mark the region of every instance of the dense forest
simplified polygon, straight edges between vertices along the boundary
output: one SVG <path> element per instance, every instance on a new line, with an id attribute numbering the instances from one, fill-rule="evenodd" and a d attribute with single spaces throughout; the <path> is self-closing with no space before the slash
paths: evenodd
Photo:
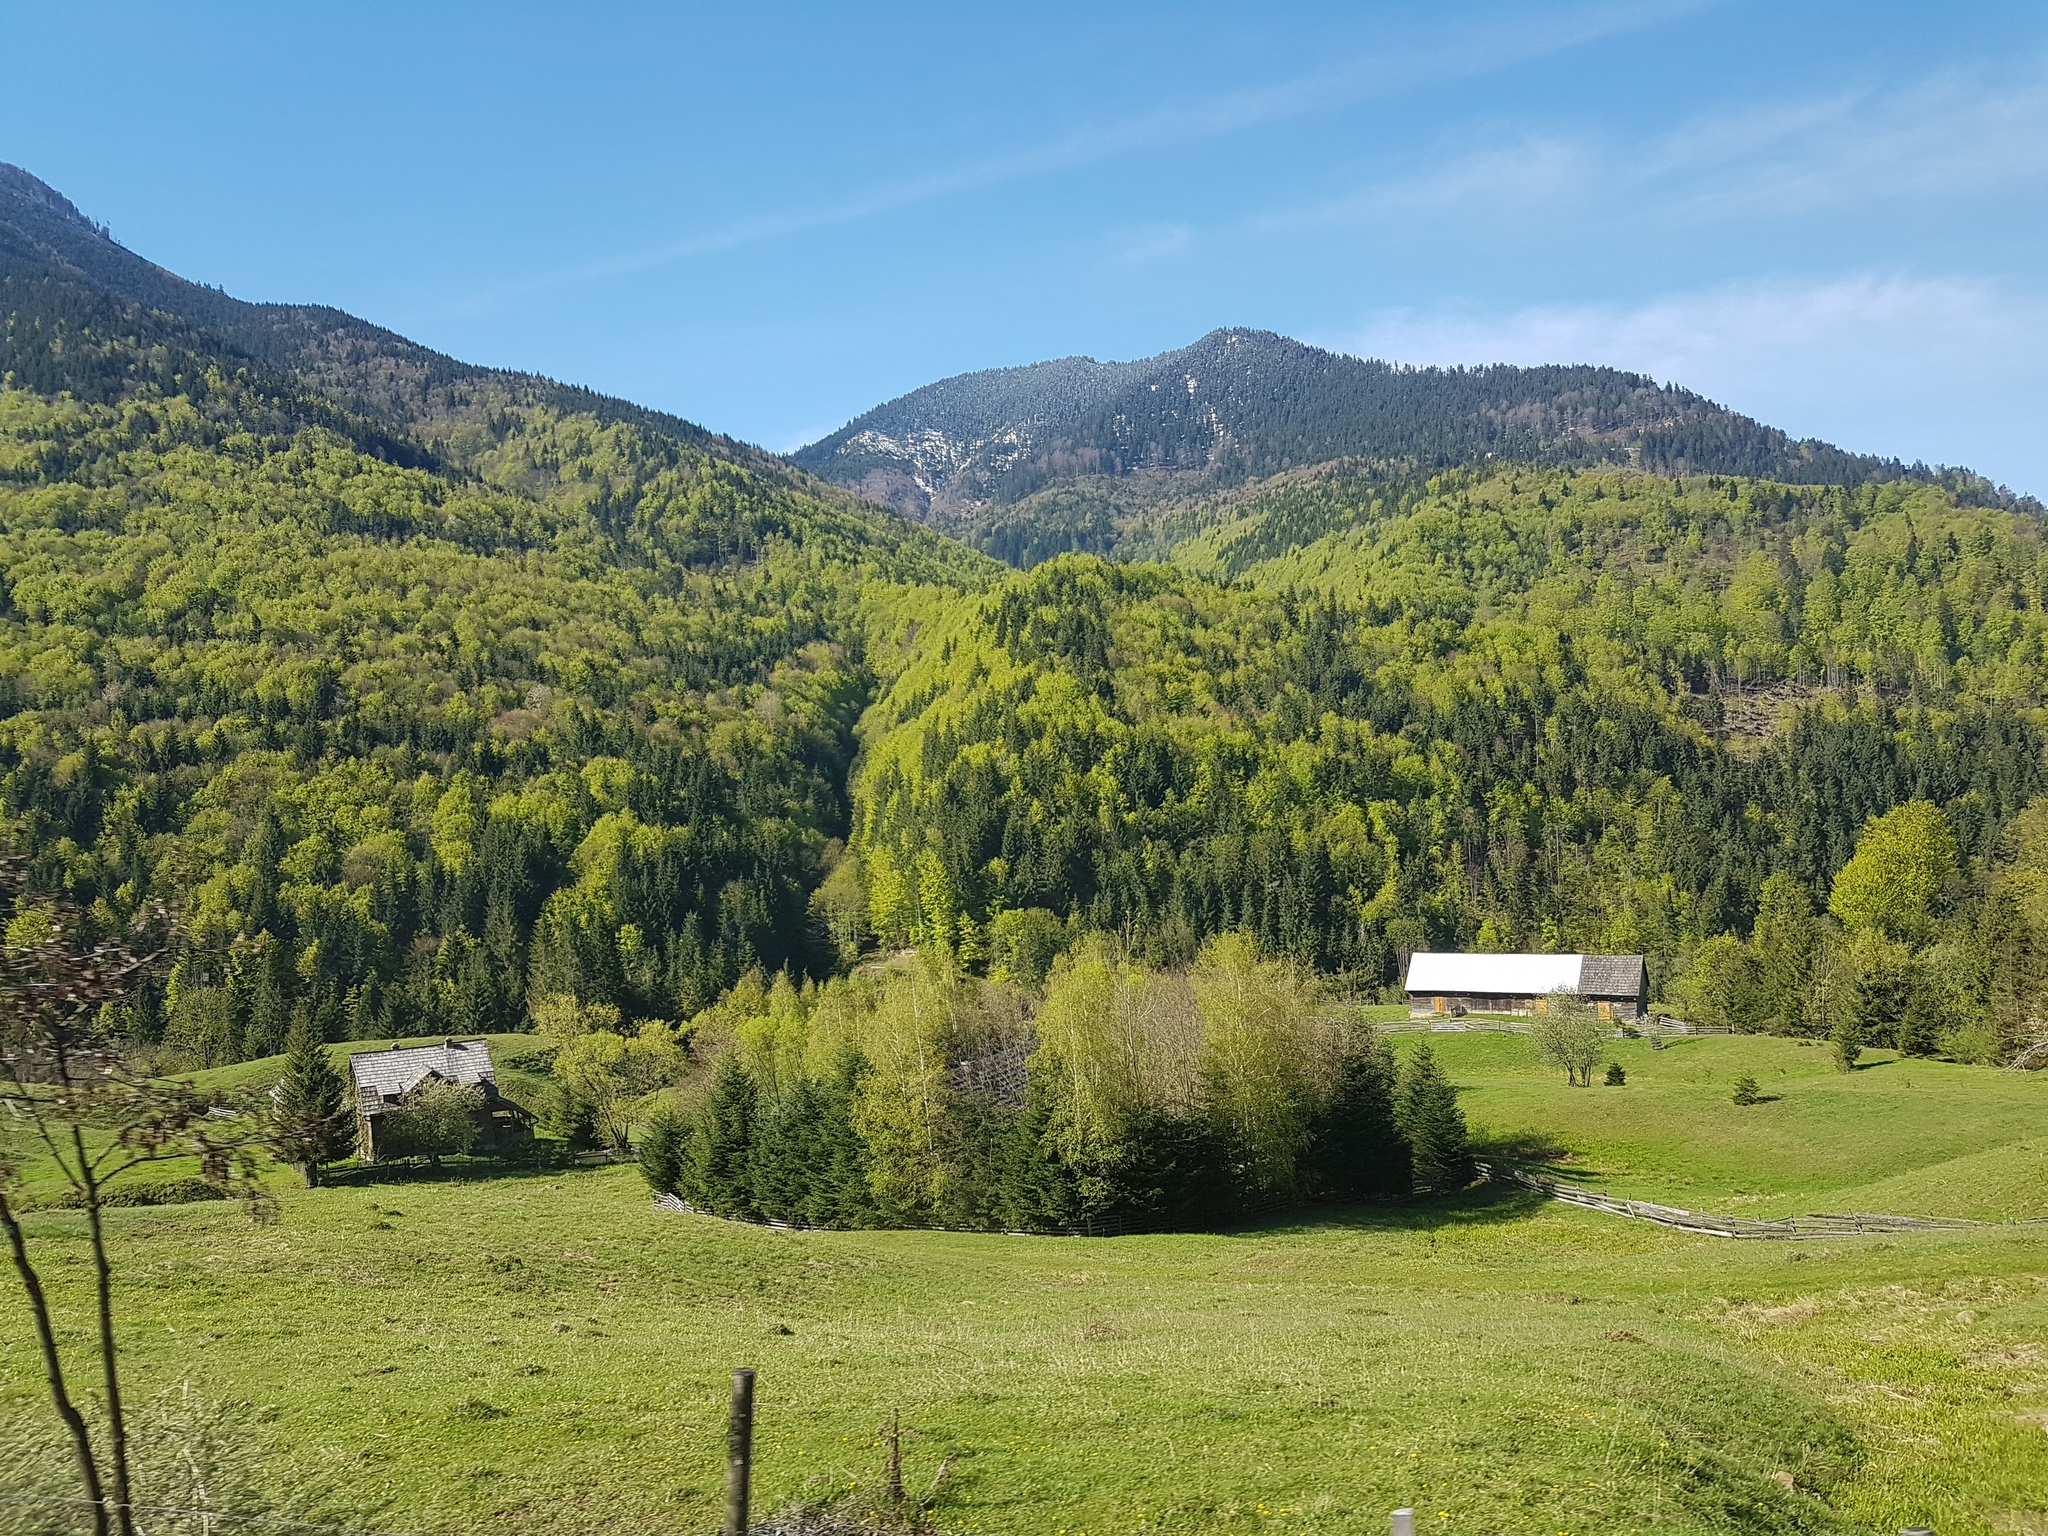
<path id="1" fill-rule="evenodd" d="M 1082 481 L 1038 491 L 1115 558 L 1063 553 L 1018 573 L 757 450 L 547 381 L 468 368 L 335 312 L 241 305 L 126 254 L 57 198 L 0 188 L 0 808 L 43 893 L 67 892 L 108 925 L 159 902 L 182 920 L 176 966 L 109 1026 L 183 1065 L 276 1053 L 297 1020 L 330 1039 L 549 1028 L 680 1049 L 730 1122 L 770 1131 L 786 1092 L 840 1103 L 867 1157 L 879 1156 L 898 1003 L 925 1020 L 921 1135 L 989 1168 L 993 1205 L 887 1204 L 876 1162 L 845 1219 L 1154 1219 L 1188 1192 L 1133 1148 L 1175 1145 L 1238 1205 L 1330 1187 L 1317 1138 L 1365 1135 L 1328 1118 L 1374 1049 L 1337 1031 L 1327 1000 L 1390 996 L 1417 947 L 1641 951 L 1661 1000 L 1700 1017 L 2001 1060 L 2033 1050 L 2048 937 L 2048 838 L 2041 835 L 2048 569 L 2037 510 L 1973 479 L 1844 460 L 1835 476 L 1650 473 L 1639 464 L 1498 462 L 1442 469 L 1350 459 L 1189 489 L 1138 478 L 1105 502 Z M 1029 1154 L 1066 1115 L 1052 1024 L 1109 971 L 1179 1068 L 1119 1101 L 1116 1124 L 1169 1129 L 1039 1169 Z M 1299 1134 L 1287 1174 L 1217 1131 L 1231 1076 L 1201 1054 L 1229 1032 L 1200 990 L 1230 966 L 1289 997 L 1315 1071 L 1278 1094 Z M 676 1183 L 756 1158 L 751 1130 L 713 1159 L 696 1120 L 674 1132 Z M 969 1130 L 960 1069 L 1002 1058 L 1016 1091 Z M 801 1072 L 757 1048 L 766 1018 L 803 1037 Z M 698 1194 L 765 1212 L 752 1175 Z"/>

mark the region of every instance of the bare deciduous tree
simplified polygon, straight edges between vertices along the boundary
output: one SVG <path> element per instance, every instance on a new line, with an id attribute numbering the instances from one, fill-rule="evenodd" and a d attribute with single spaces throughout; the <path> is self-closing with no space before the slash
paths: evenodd
<path id="1" fill-rule="evenodd" d="M 0 1162 L 0 1218 L 16 1273 L 25 1291 L 53 1406 L 68 1435 L 92 1514 L 95 1536 L 135 1536 L 130 1458 L 115 1344 L 111 1265 L 102 1216 L 110 1187 L 137 1167 L 174 1158 L 195 1157 L 208 1181 L 240 1184 L 260 1211 L 253 1175 L 258 1126 L 252 1116 L 222 1121 L 189 1085 L 133 1075 L 99 1024 L 105 1011 L 131 998 L 169 944 L 170 926 L 160 912 L 127 929 L 99 932 L 86 914 L 61 901 L 24 905 L 25 867 L 17 858 L 0 857 L 0 897 L 13 896 L 17 910 L 0 945 L 0 1097 L 69 1185 L 73 1203 L 84 1211 L 94 1271 L 97 1336 L 106 1422 L 105 1454 L 96 1445 L 68 1380 L 48 1297 L 9 1187 L 20 1167 Z"/>

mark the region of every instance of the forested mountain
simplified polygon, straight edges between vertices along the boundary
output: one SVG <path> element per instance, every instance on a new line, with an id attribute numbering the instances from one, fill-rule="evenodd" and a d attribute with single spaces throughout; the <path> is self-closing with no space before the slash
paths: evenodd
<path id="1" fill-rule="evenodd" d="M 793 456 L 803 465 L 1022 564 L 1066 550 L 1118 551 L 1161 511 L 1209 489 L 1347 458 L 1410 477 L 1498 461 L 1590 467 L 1613 464 L 1666 475 L 1742 475 L 1793 484 L 1853 485 L 1888 479 L 1942 480 L 1976 494 L 1976 481 L 1790 437 L 1685 390 L 1630 373 L 1593 366 L 1417 368 L 1351 358 L 1259 331 L 1218 330 L 1185 349 L 1129 363 L 1103 364 L 1084 358 L 957 376 L 886 403 Z"/>
<path id="2" fill-rule="evenodd" d="M 158 374 L 190 355 L 190 331 L 204 332 L 206 351 L 300 382 L 334 405 L 386 429 L 405 431 L 427 448 L 462 427 L 483 424 L 498 405 L 529 405 L 638 425 L 753 465 L 768 466 L 772 456 L 674 417 L 537 376 L 462 363 L 332 307 L 318 305 L 249 303 L 177 276 L 122 247 L 59 193 L 18 167 L 0 163 L 0 245 L 8 285 L 0 309 L 38 318 L 40 332 L 0 335 L 0 373 L 15 371 L 24 387 L 39 388 L 30 369 L 48 370 L 51 353 L 126 345 L 122 366 Z M 68 369 L 72 393 L 119 387 L 107 370 Z M 26 298 L 29 286 L 45 291 L 40 300 Z"/>
<path id="3" fill-rule="evenodd" d="M 2048 558 L 2036 509 L 1981 484 L 1794 444 L 1687 395 L 1605 370 L 1396 371 L 1234 332 L 1157 367 L 1073 362 L 985 377 L 921 403 L 931 464 L 973 439 L 946 484 L 1001 496 L 1020 564 L 1059 554 L 1057 514 L 1130 560 L 1068 554 L 1022 573 L 743 444 L 545 380 L 460 365 L 333 310 L 240 304 L 128 254 L 40 182 L 10 172 L 0 202 L 0 809 L 43 894 L 68 893 L 108 925 L 159 900 L 184 919 L 172 985 L 116 1022 L 187 1062 L 270 1052 L 300 1014 L 331 1037 L 521 1028 L 535 1013 L 695 1026 L 707 1053 L 826 1006 L 805 990 L 916 944 L 943 999 L 1009 986 L 1013 1043 L 1056 954 L 1178 970 L 1231 934 L 1366 996 L 1397 983 L 1404 954 L 1425 945 L 1642 951 L 1664 995 L 1772 1027 L 1818 1029 L 1848 1017 L 1926 1050 L 1977 1024 L 1977 1055 L 2023 1050 L 2048 1001 L 2048 832 L 2033 828 L 2048 733 Z M 1873 817 L 1901 814 L 1931 878 L 1845 875 Z M 913 1050 L 923 1096 L 950 1093 L 944 1030 Z M 1857 887 L 1919 893 L 1878 923 Z M 1075 478 L 1045 443 L 1101 447 Z M 1378 401 L 1365 456 L 1356 437 L 1358 400 Z"/>
<path id="4" fill-rule="evenodd" d="M 845 833 L 854 730 L 901 614 L 987 582 L 984 559 L 753 450 L 549 383 L 459 366 L 336 312 L 240 305 L 122 252 L 53 193 L 16 175 L 0 203 L 0 333 L 6 348 L 0 420 L 0 796 L 41 888 L 66 891 L 108 923 L 159 897 L 183 913 L 187 939 L 169 990 L 127 1026 L 202 1061 L 272 1052 L 301 1010 L 330 1036 L 521 1027 L 532 993 L 605 995 L 642 1014 L 688 1016 L 754 967 L 823 975 L 839 962 L 808 906 Z"/>

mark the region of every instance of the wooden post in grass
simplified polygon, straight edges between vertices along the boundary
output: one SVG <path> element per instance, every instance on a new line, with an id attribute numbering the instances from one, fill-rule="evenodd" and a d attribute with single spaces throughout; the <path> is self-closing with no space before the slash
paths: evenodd
<path id="1" fill-rule="evenodd" d="M 726 1494 L 726 1512 L 722 1536 L 746 1536 L 749 1522 L 750 1487 L 755 1371 L 751 1368 L 739 1368 L 733 1373 L 728 1436 L 728 1464 Z"/>
<path id="2" fill-rule="evenodd" d="M 1414 1536 L 1414 1519 L 1412 1507 L 1393 1510 L 1391 1518 L 1391 1536 Z"/>
<path id="3" fill-rule="evenodd" d="M 892 1419 L 888 1437 L 889 1447 L 888 1474 L 890 1499 L 893 1506 L 900 1507 L 904 1500 L 900 1438 L 900 1410 L 892 1410 Z"/>

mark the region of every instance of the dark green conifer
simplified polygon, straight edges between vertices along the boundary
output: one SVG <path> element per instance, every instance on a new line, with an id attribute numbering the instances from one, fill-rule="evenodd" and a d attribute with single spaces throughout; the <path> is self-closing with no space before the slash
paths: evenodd
<path id="1" fill-rule="evenodd" d="M 1346 1038 L 1335 1088 L 1318 1125 L 1316 1152 L 1323 1189 L 1330 1197 L 1344 1201 L 1367 1201 L 1405 1196 L 1413 1185 L 1409 1148 L 1396 1119 L 1397 1064 L 1388 1043 L 1368 1026 L 1359 1025 Z"/>
<path id="2" fill-rule="evenodd" d="M 1456 1100 L 1456 1093 L 1427 1044 L 1419 1045 L 1401 1071 L 1397 1102 L 1397 1120 L 1410 1148 L 1415 1186 L 1442 1194 L 1464 1189 L 1474 1176 L 1467 1127 Z"/>
<path id="3" fill-rule="evenodd" d="M 756 1215 L 750 1164 L 759 1106 L 758 1088 L 735 1056 L 726 1056 L 718 1065 L 709 1097 L 695 1125 L 682 1193 L 699 1208 L 721 1215 L 747 1217 Z"/>
<path id="4" fill-rule="evenodd" d="M 348 1085 L 332 1063 L 307 1014 L 302 1010 L 290 1033 L 283 1075 L 276 1092 L 271 1145 L 278 1160 L 295 1167 L 309 1188 L 318 1183 L 322 1166 L 346 1154 L 354 1136 Z"/>

